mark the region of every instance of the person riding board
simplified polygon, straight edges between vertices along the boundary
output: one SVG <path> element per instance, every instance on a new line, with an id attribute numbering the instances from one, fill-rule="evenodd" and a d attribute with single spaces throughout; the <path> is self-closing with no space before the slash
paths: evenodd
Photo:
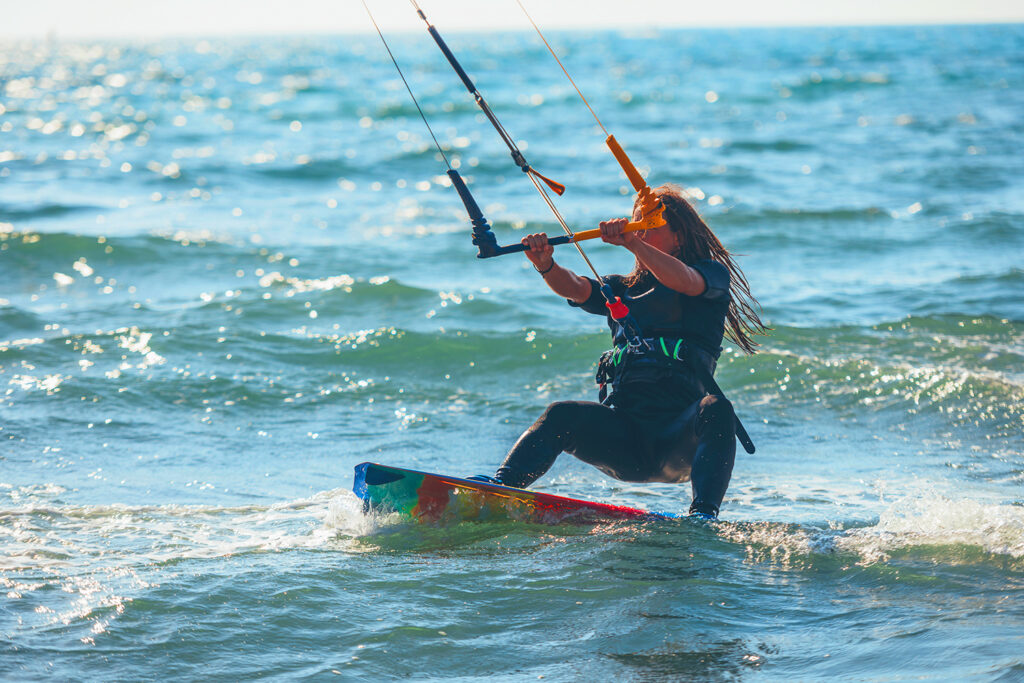
<path id="1" fill-rule="evenodd" d="M 668 222 L 658 227 L 644 226 L 643 236 L 627 230 L 625 218 L 600 223 L 602 240 L 626 248 L 636 256 L 632 273 L 601 278 L 584 256 L 596 279 L 584 278 L 554 263 L 552 245 L 545 234 L 531 234 L 518 245 L 500 246 L 468 188 L 431 131 L 431 135 L 473 225 L 473 241 L 482 259 L 523 250 L 552 290 L 586 312 L 607 316 L 616 348 L 603 356 L 599 366 L 600 402 L 557 401 L 518 439 L 493 477 L 478 475 L 469 478 L 526 488 L 547 471 L 561 452 L 568 452 L 619 480 L 643 482 L 693 482 L 692 514 L 716 518 L 733 470 L 736 437 L 751 454 L 754 445 L 712 376 L 725 334 L 748 354 L 756 349 L 750 335 L 765 333 L 744 275 L 677 186 L 663 185 L 652 192 L 613 135 L 609 134 L 535 23 L 530 20 L 606 136 L 605 142 L 639 195 L 634 205 L 635 221 L 661 222 L 663 212 Z M 440 50 L 509 149 L 515 164 L 528 176 L 567 234 L 558 243 L 577 242 L 589 238 L 572 232 L 552 202 L 547 189 L 560 196 L 566 187 L 539 173 L 528 162 L 438 32 L 414 0 L 413 5 Z M 428 130 L 430 125 L 367 6 L 368 13 Z"/>
<path id="2" fill-rule="evenodd" d="M 588 313 L 607 316 L 615 347 L 601 358 L 597 380 L 602 385 L 601 402 L 568 400 L 551 403 L 542 416 L 519 437 L 492 478 L 480 474 L 473 478 L 519 488 L 527 487 L 547 472 L 561 452 L 567 452 L 618 480 L 634 482 L 691 482 L 693 497 L 689 514 L 716 519 L 734 468 L 738 424 L 731 405 L 712 378 L 724 335 L 750 355 L 758 345 L 749 337 L 769 331 L 760 320 L 745 277 L 728 252 L 676 185 L 663 185 L 653 190 L 665 207 L 666 225 L 640 232 L 624 232 L 626 218 L 600 222 L 602 241 L 628 249 L 636 258 L 632 272 L 603 278 L 628 306 L 643 335 L 642 344 L 630 343 L 625 330 L 610 316 L 598 283 L 556 263 L 546 234 L 531 234 L 523 239 L 527 257 L 552 291 Z M 641 220 L 639 201 L 634 208 L 634 220 Z"/>

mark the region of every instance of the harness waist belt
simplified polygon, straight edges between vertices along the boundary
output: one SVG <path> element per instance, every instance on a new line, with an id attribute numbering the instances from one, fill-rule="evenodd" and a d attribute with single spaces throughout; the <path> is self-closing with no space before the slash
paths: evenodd
<path id="1" fill-rule="evenodd" d="M 628 355 L 650 356 L 660 350 L 665 357 L 675 361 L 684 362 L 692 369 L 706 392 L 725 398 L 724 393 L 713 376 L 713 371 L 708 365 L 697 358 L 698 350 L 684 339 L 668 339 L 661 337 L 644 339 L 650 351 L 639 346 L 628 346 L 616 347 L 603 355 L 598 367 L 597 382 L 600 386 L 599 398 L 603 404 L 607 396 L 606 385 L 610 379 L 614 387 L 617 380 L 619 367 Z M 755 453 L 755 447 L 746 430 L 733 409 L 737 437 L 747 453 L 751 454 Z"/>

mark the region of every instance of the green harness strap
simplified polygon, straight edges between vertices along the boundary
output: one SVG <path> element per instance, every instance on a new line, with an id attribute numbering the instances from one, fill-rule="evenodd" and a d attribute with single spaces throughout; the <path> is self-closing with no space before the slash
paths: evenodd
<path id="1" fill-rule="evenodd" d="M 679 338 L 671 354 L 667 347 L 665 337 L 659 337 L 658 339 L 661 349 L 666 357 L 679 361 L 684 361 L 678 355 L 679 350 L 684 340 Z M 617 366 L 621 362 L 627 347 L 615 347 L 613 354 L 613 364 Z"/>

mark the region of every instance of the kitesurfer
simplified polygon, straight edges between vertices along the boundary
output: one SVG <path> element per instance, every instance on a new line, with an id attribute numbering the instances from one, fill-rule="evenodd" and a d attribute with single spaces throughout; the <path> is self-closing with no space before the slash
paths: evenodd
<path id="1" fill-rule="evenodd" d="M 624 232 L 626 218 L 599 223 L 603 241 L 626 248 L 636 257 L 633 269 L 628 275 L 613 275 L 603 278 L 627 304 L 644 337 L 638 345 L 609 314 L 597 282 L 557 264 L 546 234 L 532 234 L 523 239 L 527 257 L 552 291 L 588 313 L 607 316 L 615 347 L 600 359 L 597 381 L 602 386 L 601 401 L 555 401 L 516 442 L 493 477 L 479 478 L 514 487 L 527 487 L 547 472 L 561 452 L 567 452 L 619 480 L 634 482 L 691 482 L 693 496 L 689 514 L 716 519 L 728 486 L 735 461 L 737 423 L 731 403 L 720 392 L 712 377 L 725 334 L 745 352 L 753 353 L 757 345 L 750 335 L 766 333 L 742 271 L 676 185 L 662 185 L 653 191 L 665 206 L 666 226 L 641 232 Z M 641 219 L 639 201 L 633 219 Z"/>

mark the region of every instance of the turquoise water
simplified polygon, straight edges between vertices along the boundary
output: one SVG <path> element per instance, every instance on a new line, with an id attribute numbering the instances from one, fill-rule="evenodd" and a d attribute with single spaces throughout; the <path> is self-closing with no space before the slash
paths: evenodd
<path id="1" fill-rule="evenodd" d="M 654 182 L 680 182 L 743 266 L 774 330 L 753 358 L 727 348 L 718 375 L 760 449 L 739 459 L 719 525 L 667 522 L 590 527 L 487 524 L 429 527 L 362 515 L 350 491 L 352 467 L 365 460 L 461 475 L 491 471 L 517 436 L 552 400 L 591 397 L 594 362 L 608 342 L 602 321 L 567 309 L 517 255 L 478 262 L 465 214 L 377 37 L 247 40 L 7 43 L 0 56 L 0 678 L 114 680 L 300 678 L 575 680 L 1024 680 L 1024 119 L 1024 27 L 1015 26 L 559 33 L 550 36 L 602 120 Z M 534 166 L 570 187 L 558 207 L 577 229 L 630 212 L 631 196 L 591 117 L 533 34 L 449 34 L 449 43 Z M 557 226 L 425 33 L 390 37 L 407 76 L 502 242 Z M 688 509 L 689 486 L 622 484 L 565 456 L 537 486 L 538 490 L 674 512 Z M 603 272 L 625 272 L 632 263 L 622 250 L 592 242 L 588 252 Z M 562 262 L 581 271 L 580 257 L 562 248 Z"/>

